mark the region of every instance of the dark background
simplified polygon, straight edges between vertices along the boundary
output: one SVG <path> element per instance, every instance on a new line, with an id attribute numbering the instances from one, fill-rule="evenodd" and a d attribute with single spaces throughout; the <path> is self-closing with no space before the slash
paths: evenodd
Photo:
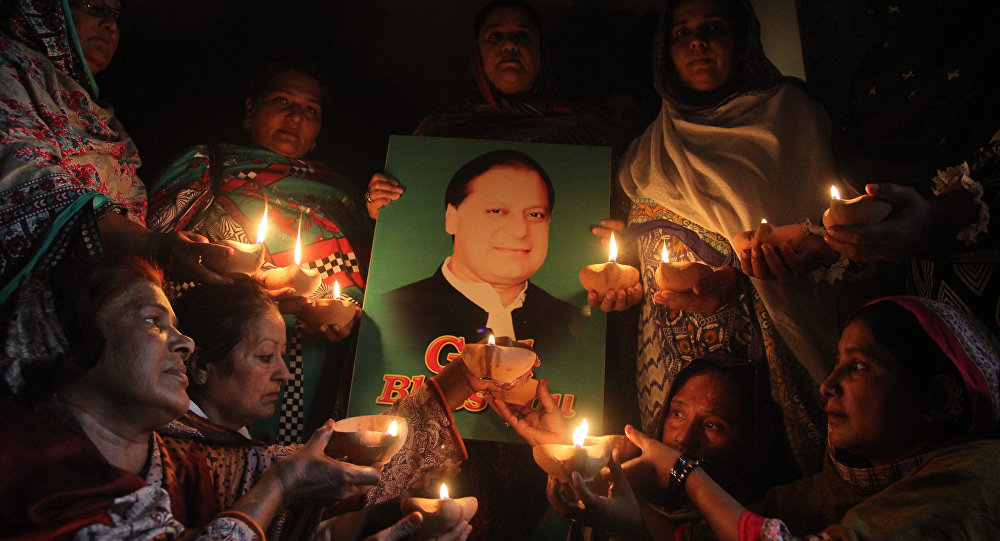
<path id="1" fill-rule="evenodd" d="M 472 89 L 470 59 L 474 15 L 486 1 L 296 1 L 286 2 L 181 0 L 167 3 L 135 1 L 123 3 L 128 27 L 111 66 L 97 77 L 102 98 L 110 102 L 136 142 L 144 162 L 139 175 L 150 186 L 157 173 L 188 145 L 217 141 L 248 143 L 248 136 L 240 130 L 246 82 L 260 58 L 282 51 L 319 58 L 326 69 L 333 104 L 324 111 L 324 126 L 312 156 L 327 162 L 336 170 L 364 187 L 373 172 L 382 170 L 389 134 L 410 134 L 425 114 L 463 99 Z M 659 100 L 652 88 L 650 64 L 651 47 L 660 1 L 644 0 L 650 6 L 603 7 L 615 2 L 535 3 L 543 18 L 559 97 L 601 104 L 609 90 L 625 90 L 642 102 L 644 123 L 658 110 Z"/>

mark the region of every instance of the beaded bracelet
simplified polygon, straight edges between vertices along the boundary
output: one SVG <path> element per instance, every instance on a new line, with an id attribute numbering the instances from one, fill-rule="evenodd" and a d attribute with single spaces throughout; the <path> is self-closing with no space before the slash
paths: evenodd
<path id="1" fill-rule="evenodd" d="M 671 470 L 670 475 L 673 485 L 678 488 L 683 488 L 689 474 L 696 468 L 702 464 L 702 459 L 680 456 Z"/>

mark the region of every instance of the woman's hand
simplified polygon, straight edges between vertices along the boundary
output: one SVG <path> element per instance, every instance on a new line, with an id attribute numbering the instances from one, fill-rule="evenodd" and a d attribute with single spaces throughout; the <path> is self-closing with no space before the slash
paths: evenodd
<path id="1" fill-rule="evenodd" d="M 498 392 L 503 389 L 497 382 L 478 378 L 466 365 L 463 357 L 459 356 L 443 368 L 434 378 L 444 393 L 448 408 L 453 411 L 462 405 L 468 397 L 477 392 L 483 391 L 488 397 L 490 392 Z"/>
<path id="2" fill-rule="evenodd" d="M 591 232 L 601 238 L 601 244 L 607 244 L 610 242 L 610 238 L 613 233 L 619 233 L 625 230 L 626 225 L 622 220 L 608 219 L 602 219 L 599 226 L 594 226 L 591 230 Z"/>
<path id="3" fill-rule="evenodd" d="M 594 493 L 577 472 L 573 472 L 572 484 L 564 485 L 550 475 L 546 488 L 547 496 L 554 510 L 563 515 L 612 534 L 630 539 L 639 539 L 647 537 L 640 511 L 638 500 L 619 463 L 620 458 L 617 450 L 612 452 L 612 459 L 608 466 L 611 481 L 607 498 Z"/>
<path id="4" fill-rule="evenodd" d="M 625 310 L 642 302 L 643 296 L 643 287 L 641 281 L 632 287 L 627 289 L 623 289 L 609 290 L 602 299 L 595 291 L 588 291 L 587 301 L 590 306 L 595 307 L 599 307 L 603 312 L 621 311 Z"/>
<path id="5" fill-rule="evenodd" d="M 587 301 L 590 306 L 599 308 L 605 312 L 620 311 L 625 310 L 640 303 L 644 296 L 641 281 L 633 287 L 626 289 L 609 290 L 602 298 L 594 291 L 588 292 Z M 602 219 L 599 226 L 595 226 L 591 229 L 592 233 L 600 237 L 602 244 L 609 244 L 612 233 L 621 233 L 627 225 L 620 220 L 610 219 Z"/>
<path id="6" fill-rule="evenodd" d="M 293 454 L 280 461 L 269 469 L 264 475 L 274 475 L 281 484 L 283 507 L 296 506 L 324 506 L 349 497 L 367 492 L 380 478 L 377 470 L 336 460 L 326 455 L 325 451 L 333 432 L 334 422 L 330 420 L 317 430 L 304 446 Z"/>
<path id="7" fill-rule="evenodd" d="M 653 481 L 662 489 L 669 489 L 671 482 L 671 470 L 681 454 L 676 450 L 660 442 L 650 438 L 630 425 L 626 425 L 625 430 L 626 437 L 641 450 L 640 456 L 626 462 L 621 466 L 625 476 L 633 487 L 640 487 Z M 603 470 L 600 475 L 607 479 L 610 474 Z"/>
<path id="8" fill-rule="evenodd" d="M 377 220 L 379 210 L 399 198 L 403 194 L 404 190 L 396 180 L 379 173 L 374 173 L 370 181 L 365 196 L 366 205 L 370 216 L 373 220 Z"/>
<path id="9" fill-rule="evenodd" d="M 765 243 L 758 248 L 746 249 L 740 254 L 740 264 L 742 272 L 748 276 L 763 280 L 785 282 L 798 279 L 822 265 L 831 263 L 839 258 L 839 254 L 816 235 L 807 235 L 795 248 L 785 242 L 777 246 Z"/>
<path id="10" fill-rule="evenodd" d="M 515 408 L 501 400 L 497 400 L 488 393 L 485 397 L 493 410 L 527 442 L 533 446 L 550 443 L 567 443 L 571 439 L 567 429 L 565 419 L 549 392 L 546 379 L 542 379 L 536 387 L 536 395 L 541 409 L 533 409 L 528 405 Z"/>
<path id="11" fill-rule="evenodd" d="M 165 271 L 177 278 L 215 284 L 231 284 L 233 279 L 211 270 L 202 264 L 202 259 L 208 259 L 232 256 L 232 249 L 228 247 L 210 243 L 206 237 L 196 233 L 184 231 L 177 231 L 162 234 L 157 251 L 157 261 L 164 267 Z"/>
<path id="12" fill-rule="evenodd" d="M 959 216 L 945 217 L 939 214 L 933 204 L 912 188 L 894 184 L 867 184 L 866 193 L 892 203 L 893 210 L 885 220 L 876 224 L 861 226 L 835 226 L 828 229 L 824 240 L 834 249 L 853 261 L 864 262 L 879 260 L 896 261 L 923 251 L 942 240 L 936 236 L 938 231 L 958 231 L 970 222 L 969 217 L 960 212 Z"/>
<path id="13" fill-rule="evenodd" d="M 653 298 L 654 302 L 671 308 L 699 314 L 709 314 L 714 312 L 731 300 L 735 294 L 739 272 L 735 267 L 727 266 L 716 269 L 693 286 L 692 291 L 683 293 L 661 290 L 654 293 Z"/>
<path id="14" fill-rule="evenodd" d="M 215 272 L 202 265 L 202 258 L 227 258 L 233 253 L 229 247 L 209 243 L 207 238 L 198 234 L 184 231 L 165 233 L 154 232 L 118 213 L 112 211 L 104 214 L 98 222 L 98 227 L 108 251 L 114 253 L 126 253 L 156 261 L 173 280 L 189 280 L 217 284 L 228 284 L 232 282 L 230 278 Z"/>
<path id="15" fill-rule="evenodd" d="M 303 319 L 299 319 L 299 323 L 302 327 L 304 332 L 315 337 L 325 339 L 330 342 L 338 342 L 350 336 L 355 326 L 361 315 L 361 309 L 357 307 L 354 317 L 346 325 L 332 324 L 333 325 L 324 324 L 316 326 Z M 306 301 L 312 302 L 310 298 Z"/>

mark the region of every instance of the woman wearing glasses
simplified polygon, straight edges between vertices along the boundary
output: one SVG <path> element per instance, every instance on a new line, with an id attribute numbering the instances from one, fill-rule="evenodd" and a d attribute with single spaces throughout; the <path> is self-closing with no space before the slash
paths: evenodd
<path id="1" fill-rule="evenodd" d="M 0 6 L 0 209 L 0 302 L 6 302 L 23 276 L 35 268 L 49 268 L 65 257 L 103 251 L 128 253 L 154 259 L 170 271 L 206 281 L 222 282 L 227 280 L 199 265 L 200 256 L 228 254 L 226 247 L 208 244 L 201 236 L 186 233 L 154 234 L 145 227 L 146 192 L 135 172 L 141 163 L 135 145 L 106 103 L 102 102 L 93 76 L 109 66 L 119 43 L 120 0 L 13 0 Z"/>

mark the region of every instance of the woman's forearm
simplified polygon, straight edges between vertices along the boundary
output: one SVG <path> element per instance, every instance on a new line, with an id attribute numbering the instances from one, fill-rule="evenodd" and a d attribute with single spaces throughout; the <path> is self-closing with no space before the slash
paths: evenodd
<path id="1" fill-rule="evenodd" d="M 103 215 L 98 223 L 101 236 L 109 252 L 129 254 L 147 258 L 155 258 L 157 248 L 151 240 L 156 238 L 155 234 L 145 227 L 114 211 L 109 211 Z"/>
<path id="2" fill-rule="evenodd" d="M 689 498 L 700 510 L 717 536 L 722 541 L 739 541 L 739 521 L 741 516 L 746 509 L 713 480 L 702 468 L 698 468 L 691 472 L 686 481 L 685 488 Z"/>

